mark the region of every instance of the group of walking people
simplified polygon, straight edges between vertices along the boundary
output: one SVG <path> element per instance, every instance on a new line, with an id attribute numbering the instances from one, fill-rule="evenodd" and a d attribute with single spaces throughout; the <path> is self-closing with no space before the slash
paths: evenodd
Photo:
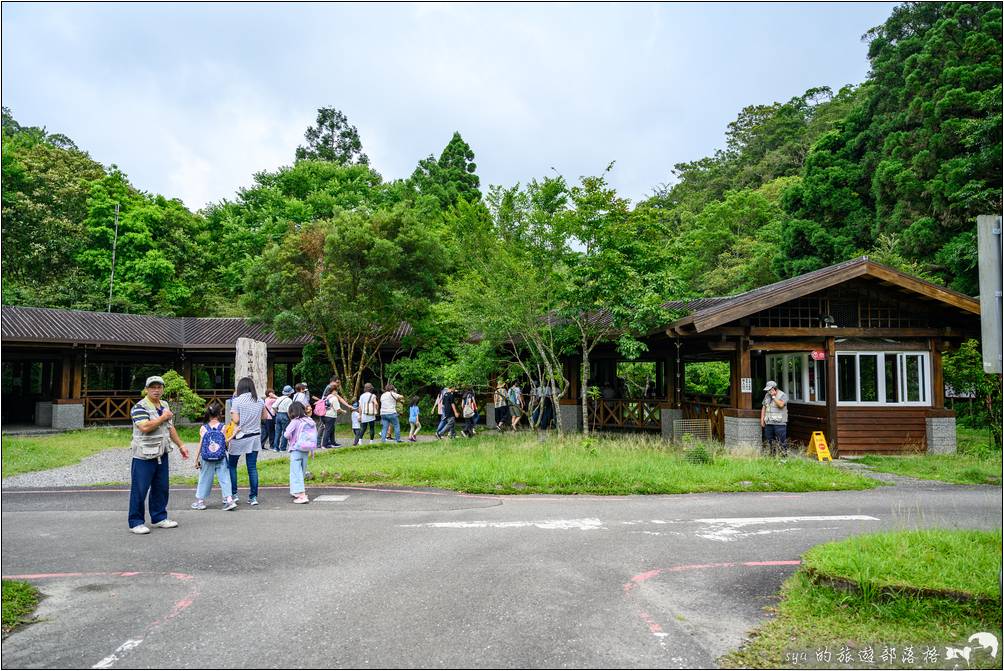
<path id="1" fill-rule="evenodd" d="M 192 509 L 205 510 L 214 480 L 220 484 L 223 510 L 235 510 L 241 501 L 237 487 L 237 468 L 243 455 L 248 476 L 247 504 L 257 507 L 259 484 L 257 465 L 259 452 L 264 449 L 290 453 L 290 496 L 297 505 L 310 502 L 305 489 L 307 459 L 317 450 L 338 448 L 334 429 L 340 414 L 349 412 L 354 438 L 352 445 L 363 444 L 368 432 L 370 444 L 376 443 L 376 423 L 380 420 L 382 441 L 402 442 L 400 416 L 407 407 L 409 427 L 407 441 L 416 442 L 422 428 L 418 394 L 407 399 L 389 382 L 378 396 L 371 382 L 364 384 L 362 393 L 352 403 L 343 396 L 340 378 L 333 376 L 320 396 L 313 396 L 305 383 L 284 386 L 279 394 L 269 388 L 261 398 L 251 377 L 239 379 L 227 410 L 217 399 L 208 404 L 203 414 L 195 466 L 200 471 Z M 164 382 L 161 376 L 147 378 L 143 397 L 131 410 L 133 431 L 129 528 L 135 534 L 151 533 L 146 523 L 146 502 L 148 497 L 152 527 L 173 528 L 178 522 L 168 519 L 169 454 L 176 445 L 184 460 L 190 455 L 177 433 L 169 405 L 163 398 Z M 463 421 L 462 435 L 473 438 L 481 413 L 473 388 L 459 392 L 455 386 L 445 386 L 438 395 L 432 408 L 440 415 L 435 438 L 455 437 L 457 421 Z M 499 382 L 494 395 L 496 428 L 516 430 L 527 409 L 520 386 Z M 553 406 L 543 386 L 534 388 L 531 395 L 532 425 L 548 428 L 553 418 Z"/>

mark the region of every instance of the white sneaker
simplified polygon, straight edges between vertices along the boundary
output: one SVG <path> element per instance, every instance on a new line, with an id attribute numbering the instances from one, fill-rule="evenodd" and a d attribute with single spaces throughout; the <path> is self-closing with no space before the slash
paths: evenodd
<path id="1" fill-rule="evenodd" d="M 178 522 L 170 519 L 165 519 L 157 523 L 152 525 L 159 528 L 174 528 L 178 526 Z"/>
<path id="2" fill-rule="evenodd" d="M 130 532 L 137 534 L 148 534 L 152 532 L 145 524 L 141 524 L 130 528 Z"/>
<path id="3" fill-rule="evenodd" d="M 226 502 L 222 509 L 222 510 L 227 511 L 233 510 L 237 508 L 237 504 L 232 501 L 228 501 L 230 502 Z"/>

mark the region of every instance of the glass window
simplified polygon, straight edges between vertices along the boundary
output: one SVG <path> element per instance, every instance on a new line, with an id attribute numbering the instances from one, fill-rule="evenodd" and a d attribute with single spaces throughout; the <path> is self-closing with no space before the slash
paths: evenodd
<path id="1" fill-rule="evenodd" d="M 898 361 L 896 355 L 889 354 L 884 357 L 885 379 L 885 391 L 887 403 L 898 403 L 901 399 L 899 384 L 898 365 Z"/>
<path id="2" fill-rule="evenodd" d="M 905 370 L 904 380 L 905 388 L 905 397 L 907 402 L 922 402 L 926 400 L 924 397 L 925 386 L 923 365 L 921 365 L 922 355 L 902 355 L 904 360 Z"/>
<path id="3" fill-rule="evenodd" d="M 864 402 L 880 402 L 879 391 L 878 354 L 859 354 L 859 360 L 860 394 L 859 401 Z"/>
<path id="4" fill-rule="evenodd" d="M 842 401 L 857 402 L 857 386 L 856 355 L 852 354 L 839 354 L 837 360 L 838 396 L 838 401 Z"/>
<path id="5" fill-rule="evenodd" d="M 796 354 L 787 357 L 788 363 L 788 378 L 786 381 L 788 385 L 789 397 L 793 399 L 804 400 L 806 398 L 803 392 L 803 359 L 805 355 Z"/>
<path id="6" fill-rule="evenodd" d="M 815 400 L 825 402 L 827 385 L 826 380 L 826 360 L 816 361 L 815 362 L 816 395 Z"/>

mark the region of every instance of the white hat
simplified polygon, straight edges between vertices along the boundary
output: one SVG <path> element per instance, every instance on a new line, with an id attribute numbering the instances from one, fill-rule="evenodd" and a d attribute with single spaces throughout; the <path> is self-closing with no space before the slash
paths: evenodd
<path id="1" fill-rule="evenodd" d="M 778 384 L 774 381 L 768 381 L 765 386 L 764 391 L 768 391 L 773 388 L 777 388 Z"/>
<path id="2" fill-rule="evenodd" d="M 155 375 L 147 378 L 145 385 L 145 387 L 149 387 L 153 384 L 159 384 L 163 386 L 165 385 L 164 379 L 160 376 Z"/>

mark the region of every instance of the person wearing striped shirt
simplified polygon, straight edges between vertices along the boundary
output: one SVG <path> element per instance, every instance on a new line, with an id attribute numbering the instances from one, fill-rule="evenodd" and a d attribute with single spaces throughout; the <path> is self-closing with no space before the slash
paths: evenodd
<path id="1" fill-rule="evenodd" d="M 173 424 L 173 413 L 162 397 L 164 390 L 164 379 L 159 376 L 151 376 L 145 381 L 145 396 L 130 410 L 133 426 L 130 502 L 128 520 L 130 531 L 136 534 L 149 534 L 151 530 L 146 524 L 146 499 L 149 494 L 150 519 L 153 526 L 159 528 L 173 528 L 178 526 L 177 522 L 168 518 L 167 509 L 169 494 L 169 455 L 172 443 L 177 446 L 183 459 L 188 459 L 189 455 Z"/>

